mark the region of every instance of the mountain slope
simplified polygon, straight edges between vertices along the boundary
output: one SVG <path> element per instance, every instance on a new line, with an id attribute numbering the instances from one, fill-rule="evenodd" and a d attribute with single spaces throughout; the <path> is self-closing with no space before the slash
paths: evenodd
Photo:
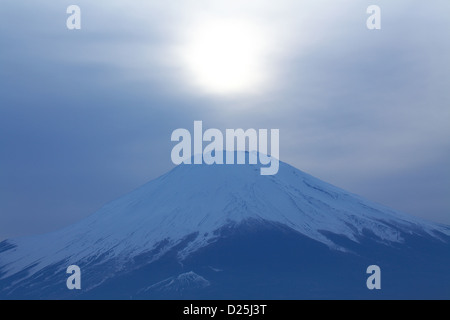
<path id="1" fill-rule="evenodd" d="M 363 291 L 365 284 L 365 266 L 379 261 L 393 265 L 392 270 L 428 255 L 428 267 L 417 272 L 432 271 L 434 277 L 441 273 L 445 279 L 445 272 L 439 271 L 442 263 L 450 263 L 450 228 L 439 225 L 391 210 L 321 181 L 280 161 L 279 173 L 274 176 L 261 176 L 258 165 L 181 165 L 161 177 L 106 205 L 97 212 L 76 224 L 49 234 L 10 240 L 0 243 L 0 297 L 64 298 L 89 297 L 125 298 L 124 291 L 132 297 L 153 298 L 213 297 L 230 296 L 237 289 L 229 278 L 250 281 L 240 292 L 248 292 L 246 298 L 253 298 L 259 283 L 274 283 L 266 289 L 277 297 L 299 297 L 283 285 L 284 281 L 304 283 L 316 278 L 302 297 L 317 291 L 324 297 L 340 295 L 339 290 L 324 289 L 318 269 L 320 263 L 334 263 L 345 272 L 357 264 L 361 269 Z M 183 285 L 183 290 L 143 290 L 147 288 L 158 288 L 168 279 L 176 280 L 182 274 L 195 275 L 205 286 Z M 65 289 L 66 267 L 72 264 L 79 265 L 83 272 L 83 289 L 79 293 Z M 290 280 L 284 278 L 291 265 L 306 266 L 312 261 L 317 261 L 304 277 L 291 269 Z M 270 255 L 279 262 L 268 269 L 253 262 L 259 260 L 267 266 Z M 260 252 L 250 262 L 247 257 L 251 251 Z M 272 247 L 272 251 L 265 251 L 262 245 Z M 246 254 L 240 251 L 251 243 Z M 333 280 L 336 274 L 326 271 Z M 292 262 L 289 256 L 296 257 Z"/>

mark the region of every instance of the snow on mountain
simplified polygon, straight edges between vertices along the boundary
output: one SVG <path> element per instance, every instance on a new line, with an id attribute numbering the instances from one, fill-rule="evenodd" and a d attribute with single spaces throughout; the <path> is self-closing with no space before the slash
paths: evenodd
<path id="1" fill-rule="evenodd" d="M 5 279 L 26 269 L 27 273 L 18 277 L 17 281 L 27 278 L 46 267 L 65 262 L 59 267 L 62 271 L 67 265 L 91 261 L 101 257 L 99 263 L 112 259 L 116 260 L 117 271 L 129 261 L 143 253 L 153 252 L 150 262 L 155 261 L 188 236 L 195 233 L 195 238 L 178 252 L 178 260 L 181 261 L 197 250 L 214 242 L 219 235 L 216 231 L 231 223 L 238 224 L 244 220 L 253 219 L 281 224 L 325 245 L 334 250 L 343 251 L 349 250 L 326 236 L 327 232 L 343 236 L 357 243 L 367 229 L 384 245 L 404 242 L 403 234 L 427 235 L 438 240 L 444 235 L 450 235 L 449 227 L 429 222 L 401 213 L 371 202 L 313 177 L 281 161 L 279 171 L 275 176 L 261 176 L 258 165 L 182 165 L 120 198 L 109 203 L 95 213 L 80 222 L 52 233 L 10 240 L 0 243 L 0 279 Z M 177 278 L 169 281 L 183 281 Z"/>
<path id="2" fill-rule="evenodd" d="M 210 285 L 210 282 L 203 277 L 199 275 L 192 271 L 188 271 L 190 272 L 183 273 L 175 277 L 170 277 L 166 279 L 152 285 L 143 290 L 143 292 L 152 291 L 175 291 L 182 292 L 183 290 L 190 289 L 204 288 Z"/>

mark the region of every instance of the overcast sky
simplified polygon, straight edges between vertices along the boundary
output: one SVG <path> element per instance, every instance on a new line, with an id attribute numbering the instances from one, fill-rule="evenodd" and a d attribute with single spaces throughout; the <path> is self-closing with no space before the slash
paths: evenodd
<path id="1" fill-rule="evenodd" d="M 94 212 L 105 203 L 172 169 L 170 135 L 177 127 L 192 130 L 193 120 L 202 120 L 205 128 L 280 128 L 280 159 L 323 180 L 398 210 L 450 225 L 450 1 L 422 1 L 300 0 L 196 1 L 44 1 L 2 0 L 0 8 L 0 239 L 51 231 L 74 222 Z M 210 39 L 218 47 L 229 42 L 242 50 L 223 51 L 235 60 L 220 65 L 197 53 L 207 47 Z M 381 6 L 381 30 L 368 30 L 366 9 L 371 3 Z M 81 9 L 81 30 L 68 30 L 66 7 L 76 3 Z M 231 40 L 220 32 L 234 30 Z"/>

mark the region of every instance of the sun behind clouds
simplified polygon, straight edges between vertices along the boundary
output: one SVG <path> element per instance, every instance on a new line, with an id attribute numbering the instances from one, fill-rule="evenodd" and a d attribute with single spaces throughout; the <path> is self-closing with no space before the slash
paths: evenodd
<path id="1" fill-rule="evenodd" d="M 267 45 L 262 30 L 255 25 L 245 21 L 227 20 L 214 20 L 199 24 L 188 32 L 185 46 L 180 51 L 183 62 L 188 72 L 188 77 L 193 80 L 192 84 L 209 93 L 222 94 L 232 94 L 259 90 L 264 81 L 265 70 L 263 61 L 263 57 L 267 49 Z"/>

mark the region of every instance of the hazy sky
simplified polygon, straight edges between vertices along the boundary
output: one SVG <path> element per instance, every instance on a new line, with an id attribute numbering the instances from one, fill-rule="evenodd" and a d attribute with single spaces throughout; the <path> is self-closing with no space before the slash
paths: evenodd
<path id="1" fill-rule="evenodd" d="M 450 1 L 421 1 L 301 0 L 193 1 L 44 1 L 2 0 L 0 9 L 0 239 L 50 231 L 74 222 L 96 211 L 101 205 L 172 169 L 170 133 L 178 127 L 192 130 L 193 120 L 202 120 L 205 128 L 280 128 L 280 156 L 282 160 L 321 179 L 390 207 L 435 221 L 450 224 Z M 381 6 L 381 30 L 366 29 L 367 7 L 373 4 Z M 81 30 L 68 30 L 66 7 L 76 3 L 81 9 Z"/>

